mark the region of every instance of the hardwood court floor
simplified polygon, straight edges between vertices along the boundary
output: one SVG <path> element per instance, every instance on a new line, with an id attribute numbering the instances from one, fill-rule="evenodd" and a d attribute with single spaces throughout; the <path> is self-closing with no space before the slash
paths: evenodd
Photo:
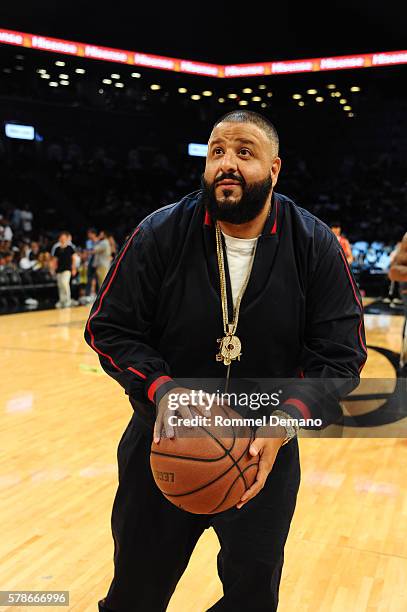
<path id="1" fill-rule="evenodd" d="M 0 316 L 1 430 L 0 480 L 2 540 L 1 544 L 0 589 L 70 590 L 70 611 L 97 611 L 97 600 L 106 593 L 112 574 L 112 542 L 110 532 L 110 513 L 116 486 L 116 447 L 131 414 L 131 409 L 119 385 L 101 372 L 96 356 L 83 341 L 83 327 L 89 310 L 82 308 Z M 357 439 L 301 439 L 302 481 L 297 507 L 287 545 L 279 609 L 283 612 L 405 612 L 407 608 L 407 496 L 405 486 L 407 459 L 407 440 L 387 438 Z M 206 531 L 196 547 L 189 566 L 170 603 L 169 612 L 203 612 L 221 596 L 221 587 L 216 574 L 215 560 L 218 544 L 212 531 Z M 366 321 L 369 344 L 398 351 L 402 318 L 367 314 Z M 394 378 L 394 371 L 384 356 L 373 349 L 363 375 Z M 8 607 L 10 612 L 24 608 Z"/>

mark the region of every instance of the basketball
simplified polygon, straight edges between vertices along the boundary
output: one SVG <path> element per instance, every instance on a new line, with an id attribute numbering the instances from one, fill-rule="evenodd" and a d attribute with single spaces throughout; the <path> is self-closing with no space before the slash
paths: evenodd
<path id="1" fill-rule="evenodd" d="M 229 423 L 229 419 L 241 419 L 240 415 L 227 406 L 212 407 L 211 416 L 206 419 L 211 423 L 191 428 L 182 425 L 175 427 L 175 438 L 161 438 L 159 444 L 152 443 L 150 459 L 151 467 L 155 482 L 165 497 L 179 508 L 191 513 L 204 514 L 215 514 L 226 510 L 236 505 L 244 493 L 254 482 L 258 468 L 259 456 L 253 457 L 249 454 L 249 448 L 254 436 L 252 430 L 246 426 Z M 222 426 L 216 425 L 214 421 L 215 415 L 222 415 L 225 420 Z M 200 415 L 192 409 L 193 416 Z"/>

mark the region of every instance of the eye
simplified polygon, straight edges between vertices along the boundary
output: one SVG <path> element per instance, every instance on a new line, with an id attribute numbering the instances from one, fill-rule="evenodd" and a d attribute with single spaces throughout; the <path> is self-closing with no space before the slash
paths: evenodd
<path id="1" fill-rule="evenodd" d="M 215 149 L 213 151 L 214 155 L 217 155 L 223 152 L 222 148 L 220 147 L 215 147 Z"/>
<path id="2" fill-rule="evenodd" d="M 242 148 L 239 153 L 242 155 L 247 157 L 248 156 L 251 154 L 250 150 L 246 148 Z"/>

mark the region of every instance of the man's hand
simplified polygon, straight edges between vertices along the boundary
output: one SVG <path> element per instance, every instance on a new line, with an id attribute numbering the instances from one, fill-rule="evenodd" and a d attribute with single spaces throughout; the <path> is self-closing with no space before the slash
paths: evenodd
<path id="1" fill-rule="evenodd" d="M 193 411 L 197 411 L 200 415 L 209 417 L 211 414 L 205 394 L 202 392 L 202 402 L 198 403 L 196 398 L 191 394 L 199 392 L 183 387 L 177 387 L 172 389 L 163 396 L 158 404 L 155 424 L 154 429 L 154 441 L 157 445 L 163 432 L 167 438 L 173 438 L 175 434 L 173 426 L 169 424 L 168 420 L 170 416 L 179 416 L 184 419 L 190 419 L 197 415 Z M 190 398 L 190 402 L 181 403 L 177 401 L 178 407 L 175 409 L 169 407 L 170 399 L 170 395 L 174 397 L 181 394 L 185 397 L 186 393 Z"/>
<path id="2" fill-rule="evenodd" d="M 250 444 L 249 452 L 251 456 L 255 456 L 260 455 L 260 457 L 256 479 L 251 487 L 244 493 L 236 507 L 239 509 L 246 503 L 257 495 L 264 486 L 267 478 L 272 469 L 278 452 L 286 438 L 285 431 L 281 426 L 277 426 L 272 428 L 268 427 L 261 427 L 257 429 L 255 440 Z M 266 435 L 269 437 L 260 437 Z"/>

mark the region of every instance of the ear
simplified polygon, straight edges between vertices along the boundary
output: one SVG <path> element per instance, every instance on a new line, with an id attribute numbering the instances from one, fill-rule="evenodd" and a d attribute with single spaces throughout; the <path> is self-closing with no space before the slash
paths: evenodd
<path id="1" fill-rule="evenodd" d="M 270 171 L 271 173 L 272 185 L 274 189 L 275 184 L 276 185 L 281 167 L 282 162 L 281 158 L 277 157 L 273 160 Z"/>

